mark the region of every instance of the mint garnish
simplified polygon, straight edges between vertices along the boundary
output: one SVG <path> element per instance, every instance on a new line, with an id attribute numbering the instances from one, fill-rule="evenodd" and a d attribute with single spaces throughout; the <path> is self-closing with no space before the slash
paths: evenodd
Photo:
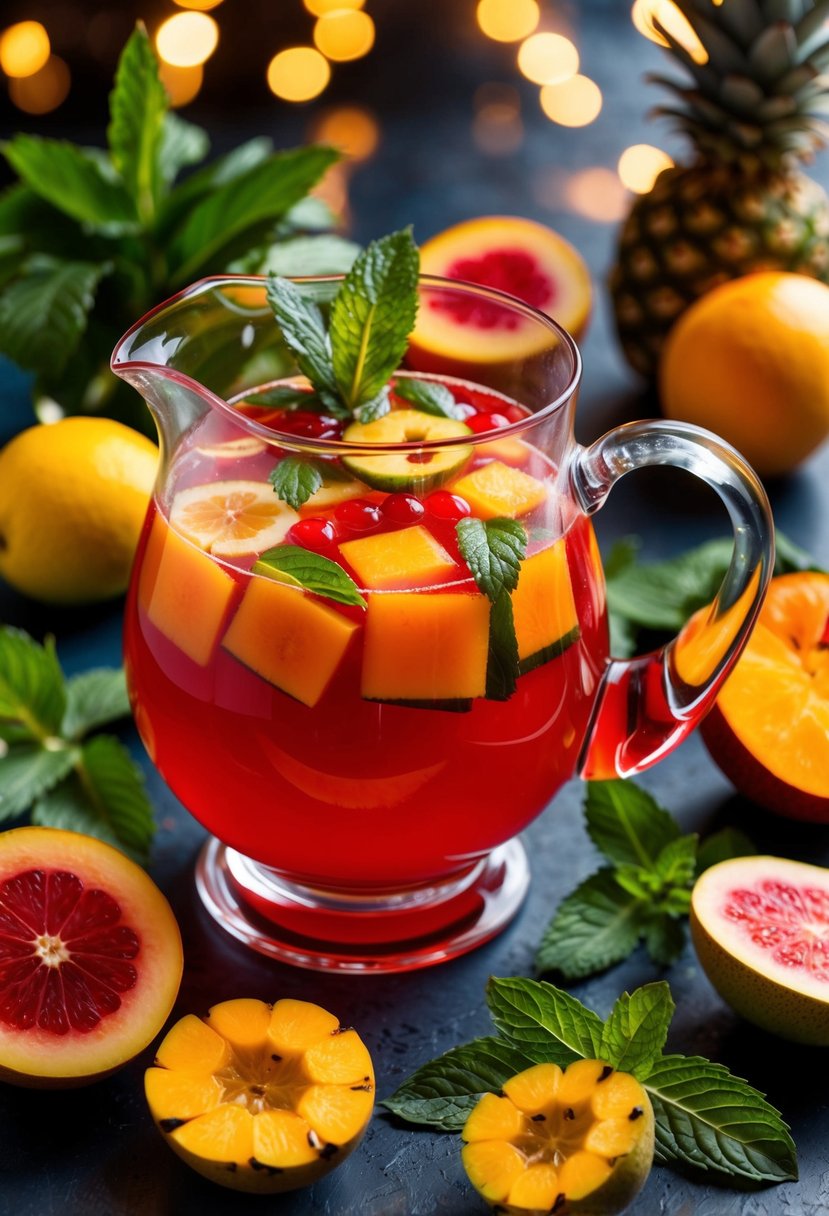
<path id="1" fill-rule="evenodd" d="M 394 388 L 395 395 L 411 403 L 421 412 L 432 415 L 450 418 L 456 420 L 463 420 L 466 412 L 458 406 L 452 393 L 445 385 L 436 382 L 400 377 L 395 381 Z"/>
<path id="2" fill-rule="evenodd" d="M 89 733 L 105 723 L 130 714 L 123 669 L 96 669 L 65 680 L 50 640 L 43 647 L 22 631 L 0 626 L 0 820 L 9 819 L 31 808 L 32 823 L 86 833 L 112 843 L 139 861 L 146 862 L 154 830 L 152 812 L 144 789 L 143 775 L 117 737 Z"/>
<path id="3" fill-rule="evenodd" d="M 323 484 L 323 473 L 316 463 L 296 457 L 283 457 L 269 474 L 269 479 L 278 498 L 297 511 Z"/>
<path id="4" fill-rule="evenodd" d="M 253 567 L 253 572 L 301 587 L 314 594 L 342 604 L 366 608 L 366 602 L 353 580 L 336 562 L 299 546 L 284 545 L 273 548 L 262 554 Z"/>
<path id="5" fill-rule="evenodd" d="M 655 1113 L 656 1161 L 696 1173 L 704 1181 L 718 1181 L 746 1188 L 797 1179 L 796 1149 L 788 1127 L 777 1110 L 757 1090 L 723 1066 L 695 1056 L 661 1055 L 675 1006 L 666 982 L 650 984 L 621 996 L 605 1022 L 573 996 L 549 984 L 517 977 L 489 980 L 486 999 L 500 1036 L 473 1040 L 423 1065 L 383 1104 L 402 1119 L 446 1131 L 459 1131 L 483 1092 L 498 1093 L 508 1078 L 538 1062 L 554 1062 L 564 1066 L 577 1058 L 599 1058 L 635 1076 L 648 1092 Z"/>
<path id="6" fill-rule="evenodd" d="M 266 288 L 267 298 L 281 329 L 284 340 L 293 353 L 298 367 L 311 383 L 316 393 L 327 407 L 333 410 L 342 410 L 342 402 L 333 369 L 331 343 L 322 313 L 318 305 L 304 295 L 301 287 L 286 279 L 271 275 Z"/>
<path id="7" fill-rule="evenodd" d="M 484 521 L 469 516 L 457 522 L 456 531 L 460 551 L 470 570 L 479 589 L 491 602 L 489 645 L 486 680 L 486 698 L 493 700 L 505 701 L 514 693 L 519 673 L 519 656 L 510 595 L 518 583 L 521 563 L 526 555 L 527 537 L 526 530 L 520 522 L 505 517 Z"/>

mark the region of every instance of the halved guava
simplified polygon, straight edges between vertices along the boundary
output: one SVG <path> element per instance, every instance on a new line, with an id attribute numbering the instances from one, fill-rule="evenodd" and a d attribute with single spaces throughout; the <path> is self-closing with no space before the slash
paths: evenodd
<path id="1" fill-rule="evenodd" d="M 804 1044 L 829 1045 L 829 870 L 803 863 L 770 856 L 740 857 L 721 862 L 703 873 L 694 887 L 690 917 L 692 939 L 702 968 L 722 998 L 745 1019 L 781 1037 Z"/>
<path id="2" fill-rule="evenodd" d="M 179 931 L 169 904 L 147 874 L 118 850 L 94 838 L 53 828 L 27 827 L 0 833 L 0 1079 L 29 1087 L 68 1087 L 86 1084 L 114 1072 L 145 1048 L 160 1030 L 176 999 L 184 962 Z"/>

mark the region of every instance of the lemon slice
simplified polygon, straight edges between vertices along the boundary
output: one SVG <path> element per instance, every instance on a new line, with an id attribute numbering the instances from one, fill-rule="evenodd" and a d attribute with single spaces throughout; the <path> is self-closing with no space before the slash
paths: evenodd
<path id="1" fill-rule="evenodd" d="M 298 514 L 280 501 L 268 483 L 245 480 L 228 480 L 195 486 L 181 491 L 174 497 L 170 512 L 170 524 L 181 534 L 204 550 L 221 557 L 232 557 L 261 552 L 281 542 L 292 525 L 299 520 Z"/>
<path id="2" fill-rule="evenodd" d="M 234 460 L 245 459 L 257 455 L 267 448 L 265 443 L 251 436 L 247 436 L 214 444 L 197 446 L 196 451 L 201 455 L 219 460 Z"/>

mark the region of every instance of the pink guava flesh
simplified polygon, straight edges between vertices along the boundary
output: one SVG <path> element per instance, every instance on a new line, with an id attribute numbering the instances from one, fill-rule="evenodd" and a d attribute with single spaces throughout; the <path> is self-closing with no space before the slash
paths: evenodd
<path id="1" fill-rule="evenodd" d="M 806 969 L 814 978 L 829 984 L 829 890 L 813 887 L 799 887 L 774 879 L 757 881 L 752 887 L 737 888 L 727 893 L 723 910 L 725 917 L 738 926 L 753 944 L 769 952 L 774 962 L 787 969 Z"/>
<path id="2" fill-rule="evenodd" d="M 522 248 L 500 248 L 489 251 L 478 258 L 465 257 L 455 260 L 444 271 L 447 278 L 463 280 L 507 292 L 536 308 L 549 311 L 556 298 L 556 285 L 537 260 Z M 449 313 L 456 323 L 483 329 L 516 329 L 522 319 L 509 310 L 491 301 L 446 292 L 429 299 L 430 307 L 437 311 Z"/>

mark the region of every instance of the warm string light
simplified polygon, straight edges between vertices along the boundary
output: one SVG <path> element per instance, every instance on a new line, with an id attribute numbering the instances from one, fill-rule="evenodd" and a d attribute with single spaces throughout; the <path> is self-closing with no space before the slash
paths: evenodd
<path id="1" fill-rule="evenodd" d="M 271 60 L 267 69 L 267 83 L 272 93 L 280 99 L 293 102 L 302 102 L 310 100 L 322 93 L 330 79 L 331 71 L 327 60 L 321 52 L 312 47 L 297 46 L 280 51 Z"/>
<path id="2" fill-rule="evenodd" d="M 575 75 L 579 68 L 579 54 L 574 44 L 567 37 L 547 31 L 533 34 L 524 40 L 518 52 L 517 61 L 519 69 L 526 78 L 534 83 L 541 85 L 561 83 Z"/>
<path id="3" fill-rule="evenodd" d="M 312 136 L 313 141 L 333 146 L 341 150 L 350 163 L 358 163 L 369 159 L 376 151 L 380 138 L 379 125 L 374 115 L 366 107 L 349 105 L 337 107 L 324 113 L 313 127 Z"/>
<path id="4" fill-rule="evenodd" d="M 0 36 L 0 67 L 6 75 L 12 78 L 23 78 L 32 76 L 41 71 L 49 61 L 51 50 L 50 40 L 46 29 L 39 21 L 27 20 L 9 26 Z"/>
<path id="5" fill-rule="evenodd" d="M 162 61 L 158 64 L 160 78 L 168 94 L 171 105 L 175 108 L 183 107 L 193 101 L 201 89 L 204 75 L 203 68 L 201 64 L 190 67 L 178 67 Z"/>
<path id="6" fill-rule="evenodd" d="M 208 11 L 213 9 L 223 2 L 221 0 L 173 0 L 180 7 L 192 10 L 203 11 Z"/>
<path id="7" fill-rule="evenodd" d="M 219 30 L 216 21 L 206 13 L 190 11 L 176 14 L 162 23 L 155 36 L 156 49 L 161 60 L 174 67 L 191 68 L 203 64 L 214 52 L 219 42 Z"/>
<path id="8" fill-rule="evenodd" d="M 644 143 L 628 147 L 622 154 L 618 163 L 618 173 L 622 183 L 627 189 L 636 193 L 646 194 L 650 192 L 657 178 L 662 171 L 673 166 L 674 162 L 670 156 L 659 148 Z"/>
<path id="9" fill-rule="evenodd" d="M 562 126 L 571 127 L 579 127 L 586 126 L 597 118 L 601 110 L 603 102 L 601 90 L 593 80 L 583 75 L 575 75 L 559 84 L 544 85 L 540 92 L 540 101 L 542 109 L 548 118 Z"/>
<path id="10" fill-rule="evenodd" d="M 373 47 L 375 38 L 375 29 L 373 19 L 366 13 L 357 9 L 336 9 L 318 17 L 314 27 L 313 36 L 316 47 L 326 58 L 335 62 L 345 62 L 364 57 Z"/>
<path id="11" fill-rule="evenodd" d="M 680 44 L 697 64 L 705 64 L 708 60 L 708 53 L 688 20 L 672 0 L 635 0 L 631 12 L 633 23 L 637 30 L 652 41 L 666 47 L 670 45 L 656 27 L 656 21 Z"/>
<path id="12" fill-rule="evenodd" d="M 305 9 L 314 16 L 320 17 L 336 10 L 358 10 L 364 8 L 365 0 L 304 0 Z"/>
<path id="13" fill-rule="evenodd" d="M 71 83 L 70 69 L 64 60 L 56 55 L 51 55 L 45 64 L 35 73 L 22 77 L 12 77 L 9 81 L 9 96 L 17 108 L 32 115 L 40 115 L 48 113 L 59 107 L 68 95 Z"/>
<path id="14" fill-rule="evenodd" d="M 508 85 L 489 83 L 479 87 L 474 96 L 475 114 L 472 131 L 474 142 L 485 153 L 492 156 L 506 155 L 518 150 L 523 140 L 523 125 L 521 114 L 520 97 L 517 90 Z"/>
<path id="15" fill-rule="evenodd" d="M 479 27 L 484 34 L 493 40 L 503 42 L 515 42 L 527 37 L 537 26 L 540 19 L 540 11 L 537 0 L 479 0 L 476 12 L 476 16 Z"/>

